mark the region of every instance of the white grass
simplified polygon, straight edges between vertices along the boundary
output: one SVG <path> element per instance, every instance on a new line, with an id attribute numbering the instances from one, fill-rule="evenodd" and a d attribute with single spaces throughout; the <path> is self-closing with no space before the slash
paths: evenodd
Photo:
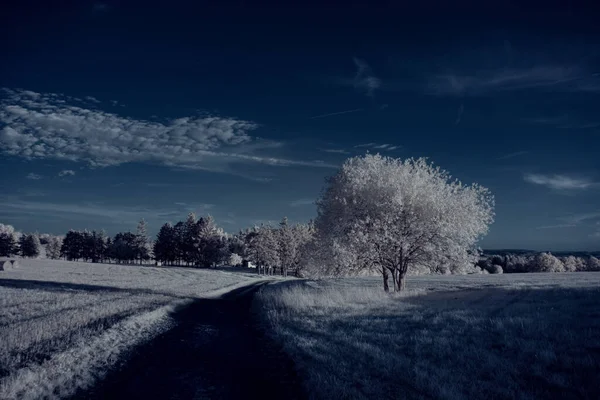
<path id="1" fill-rule="evenodd" d="M 175 307 L 196 298 L 214 297 L 259 278 L 257 275 L 220 271 L 79 263 L 45 260 L 21 260 L 21 269 L 0 272 L 0 398 L 49 398 L 70 396 L 79 389 L 91 386 L 133 346 L 158 334 L 170 326 L 169 312 Z"/>
<path id="2" fill-rule="evenodd" d="M 261 291 L 256 304 L 276 337 L 296 362 L 311 398 L 325 399 L 334 398 L 429 398 L 452 399 L 489 398 L 523 399 L 546 398 L 599 398 L 600 388 L 597 379 L 600 374 L 600 273 L 524 274 L 410 277 L 407 283 L 410 292 L 399 296 L 383 294 L 380 279 L 362 278 L 282 283 L 266 287 Z"/>

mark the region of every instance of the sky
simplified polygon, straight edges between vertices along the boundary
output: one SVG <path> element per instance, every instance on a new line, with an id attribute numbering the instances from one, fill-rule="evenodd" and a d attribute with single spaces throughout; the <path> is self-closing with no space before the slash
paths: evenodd
<path id="1" fill-rule="evenodd" d="M 63 234 L 70 229 L 106 229 L 110 234 L 134 229 L 139 218 L 147 219 L 152 234 L 165 222 L 183 220 L 189 212 L 212 215 L 228 233 L 260 223 L 277 223 L 284 216 L 296 223 L 316 217 L 315 201 L 326 181 L 347 158 L 371 152 L 397 158 L 426 157 L 466 184 L 478 183 L 490 189 L 496 198 L 496 219 L 480 246 L 487 248 L 524 248 L 538 250 L 600 250 L 600 34 L 600 10 L 582 2 L 545 2 L 543 10 L 522 2 L 451 2 L 426 1 L 408 7 L 405 2 L 355 2 L 268 6 L 246 1 L 188 2 L 82 1 L 65 2 L 4 2 L 0 7 L 0 219 L 20 230 Z"/>

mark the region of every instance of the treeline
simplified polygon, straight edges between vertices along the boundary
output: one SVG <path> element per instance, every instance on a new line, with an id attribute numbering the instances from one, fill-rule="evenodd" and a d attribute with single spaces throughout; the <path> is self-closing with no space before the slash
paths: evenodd
<path id="1" fill-rule="evenodd" d="M 600 260 L 592 255 L 586 256 L 555 256 L 548 252 L 540 252 L 542 253 L 490 255 L 481 257 L 477 265 L 481 270 L 490 273 L 514 273 L 537 272 L 569 272 L 592 271 L 600 271 Z"/>
<path id="2" fill-rule="evenodd" d="M 212 267 L 220 265 L 242 266 L 251 263 L 266 273 L 276 272 L 286 276 L 289 271 L 299 276 L 303 257 L 314 231 L 313 223 L 289 225 L 287 218 L 283 218 L 278 226 L 263 225 L 243 230 L 233 235 L 225 233 L 223 229 L 218 227 L 211 216 L 197 218 L 194 213 L 190 213 L 185 221 L 180 221 L 173 225 L 167 222 L 161 227 L 154 242 L 148 237 L 146 221 L 140 221 L 135 232 L 120 232 L 111 238 L 104 231 L 70 230 L 64 237 L 38 233 L 26 234 L 15 231 L 12 226 L 0 224 L 0 256 L 20 255 L 24 257 L 45 257 L 53 259 L 63 258 L 70 261 L 136 263 L 143 264 L 153 259 L 163 265 L 176 266 Z"/>

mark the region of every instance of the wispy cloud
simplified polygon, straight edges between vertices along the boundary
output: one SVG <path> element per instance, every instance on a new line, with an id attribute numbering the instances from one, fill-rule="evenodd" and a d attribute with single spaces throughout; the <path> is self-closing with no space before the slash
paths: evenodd
<path id="1" fill-rule="evenodd" d="M 499 157 L 495 160 L 504 160 L 513 158 L 528 154 L 529 152 L 530 151 L 526 151 L 522 150 L 523 151 L 518 151 L 506 154 Z"/>
<path id="2" fill-rule="evenodd" d="M 553 225 L 541 226 L 536 229 L 562 229 L 580 227 L 590 227 L 597 228 L 600 224 L 600 211 L 592 211 L 594 212 L 580 213 L 576 213 L 556 218 L 557 223 Z"/>
<path id="3" fill-rule="evenodd" d="M 86 96 L 85 99 L 89 101 L 97 104 L 102 103 L 99 100 L 92 96 Z"/>
<path id="4" fill-rule="evenodd" d="M 0 207 L 3 211 L 11 213 L 35 213 L 58 217 L 75 217 L 87 220 L 91 217 L 100 217 L 112 222 L 126 222 L 130 223 L 138 221 L 142 218 L 157 220 L 169 220 L 175 217 L 183 218 L 187 213 L 191 212 L 206 213 L 213 209 L 215 205 L 202 203 L 192 204 L 177 204 L 171 208 L 162 208 L 138 206 L 114 205 L 108 205 L 100 203 L 64 203 L 38 202 L 25 200 L 15 197 L 5 197 L 0 199 Z"/>
<path id="5" fill-rule="evenodd" d="M 71 170 L 63 170 L 58 173 L 58 176 L 62 177 L 69 176 L 73 176 L 75 175 L 75 171 Z"/>
<path id="6" fill-rule="evenodd" d="M 363 111 L 362 107 L 357 109 L 347 110 L 343 111 L 335 112 L 324 114 L 319 115 L 311 117 L 309 118 L 312 119 L 318 119 L 333 116 L 352 113 Z"/>
<path id="7" fill-rule="evenodd" d="M 572 228 L 578 226 L 575 224 L 557 224 L 555 225 L 550 225 L 537 227 L 536 229 L 555 229 L 568 228 Z"/>
<path id="8" fill-rule="evenodd" d="M 563 175 L 553 175 L 531 174 L 524 174 L 524 180 L 530 183 L 549 187 L 549 188 L 557 190 L 584 190 L 597 185 L 597 183 L 585 178 L 576 178 Z"/>
<path id="9" fill-rule="evenodd" d="M 356 74 L 353 81 L 353 85 L 357 90 L 365 92 L 369 96 L 373 96 L 376 89 L 380 88 L 382 83 L 380 79 L 375 76 L 367 62 L 361 59 L 355 57 L 353 60 L 357 70 Z"/>
<path id="10" fill-rule="evenodd" d="M 393 151 L 401 148 L 401 146 L 394 145 L 390 144 L 380 144 L 371 142 L 371 143 L 360 144 L 353 147 L 358 148 L 369 148 L 375 150 Z"/>
<path id="11" fill-rule="evenodd" d="M 434 76 L 429 81 L 427 90 L 430 94 L 444 96 L 481 96 L 496 92 L 520 90 L 533 88 L 556 91 L 571 92 L 600 92 L 600 78 L 576 66 L 566 66 L 544 65 L 535 67 L 518 69 L 510 68 L 491 70 L 472 75 L 446 74 Z"/>
<path id="12" fill-rule="evenodd" d="M 42 176 L 34 173 L 29 173 L 26 177 L 26 179 L 35 180 L 39 180 L 43 178 Z"/>
<path id="13" fill-rule="evenodd" d="M 231 118 L 214 116 L 186 117 L 170 120 L 164 123 L 128 118 L 94 109 L 67 105 L 67 100 L 84 101 L 55 94 L 43 94 L 19 90 L 4 89 L 7 96 L 0 104 L 0 123 L 5 126 L 0 132 L 0 150 L 6 154 L 32 159 L 54 159 L 84 162 L 93 167 L 114 166 L 132 162 L 157 164 L 174 167 L 232 173 L 231 164 L 249 163 L 275 166 L 338 167 L 318 160 L 294 160 L 265 155 L 264 151 L 280 147 L 278 143 L 248 135 L 259 126 L 255 123 Z"/>
<path id="14" fill-rule="evenodd" d="M 571 224 L 577 224 L 586 223 L 591 221 L 600 220 L 600 211 L 593 212 L 583 213 L 572 214 L 561 218 L 561 220 L 565 221 Z M 596 221 L 597 226 L 600 222 L 600 221 Z"/>
<path id="15" fill-rule="evenodd" d="M 350 152 L 346 150 L 342 149 L 329 149 L 319 148 L 320 151 L 329 153 L 340 154 L 350 154 Z"/>
<path id="16" fill-rule="evenodd" d="M 557 128 L 557 129 L 561 129 L 582 130 L 600 128 L 600 122 L 592 122 L 583 120 L 577 117 L 566 115 L 561 115 L 559 116 L 544 117 L 524 118 L 523 121 L 534 125 L 539 125 Z"/>
<path id="17" fill-rule="evenodd" d="M 290 204 L 290 206 L 295 207 L 306 206 L 315 204 L 315 199 L 297 199 L 299 200 L 292 201 Z"/>

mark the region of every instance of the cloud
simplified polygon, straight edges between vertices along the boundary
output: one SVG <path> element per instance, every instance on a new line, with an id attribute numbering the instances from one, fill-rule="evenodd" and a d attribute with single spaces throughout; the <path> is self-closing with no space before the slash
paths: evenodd
<path id="1" fill-rule="evenodd" d="M 340 154 L 350 154 L 350 152 L 343 149 L 329 149 L 319 148 L 320 151 L 329 153 Z"/>
<path id="2" fill-rule="evenodd" d="M 353 86 L 359 91 L 366 93 L 369 96 L 373 96 L 375 91 L 376 90 L 381 87 L 382 82 L 379 78 L 375 77 L 369 65 L 365 61 L 358 58 L 353 58 L 354 63 L 357 69 L 356 74 L 352 82 Z"/>
<path id="3" fill-rule="evenodd" d="M 55 94 L 42 94 L 17 90 L 4 89 L 8 96 L 0 102 L 0 135 L 0 147 L 5 154 L 32 159 L 51 159 L 84 162 L 93 167 L 109 167 L 134 162 L 164 165 L 174 167 L 232 173 L 231 164 L 259 164 L 277 166 L 338 167 L 318 160 L 294 160 L 259 154 L 265 150 L 281 147 L 280 143 L 249 136 L 249 132 L 259 127 L 256 123 L 230 118 L 206 115 L 201 117 L 186 117 L 169 120 L 163 123 L 129 118 L 98 110 L 69 105 L 65 99 L 78 101 L 78 99 Z"/>
<path id="4" fill-rule="evenodd" d="M 292 201 L 290 204 L 290 206 L 295 207 L 306 206 L 315 204 L 315 199 L 297 199 L 299 200 Z"/>
<path id="5" fill-rule="evenodd" d="M 353 147 L 358 148 L 368 148 L 376 150 L 392 151 L 401 148 L 401 146 L 399 146 L 388 144 L 380 144 L 374 143 L 370 143 L 360 144 Z"/>
<path id="6" fill-rule="evenodd" d="M 39 180 L 43 178 L 42 176 L 34 173 L 29 173 L 26 177 L 26 179 L 35 180 Z"/>
<path id="7" fill-rule="evenodd" d="M 588 73 L 577 67 L 547 65 L 520 69 L 508 68 L 484 71 L 474 75 L 445 74 L 432 77 L 428 82 L 427 93 L 442 96 L 481 96 L 493 93 L 537 88 L 546 90 L 566 92 L 600 92 L 600 78 Z"/>
<path id="8" fill-rule="evenodd" d="M 67 176 L 73 176 L 75 175 L 75 171 L 71 170 L 63 170 L 58 173 L 58 176 L 62 177 Z"/>
<path id="9" fill-rule="evenodd" d="M 600 210 L 595 212 L 583 213 L 577 214 L 573 214 L 560 219 L 564 221 L 571 224 L 577 224 L 586 223 L 593 220 L 600 219 Z M 600 221 L 597 221 L 596 224 L 600 224 Z"/>
<path id="10" fill-rule="evenodd" d="M 560 129 L 568 129 L 577 130 L 594 129 L 600 127 L 600 123 L 598 122 L 583 121 L 578 118 L 567 115 L 560 115 L 562 116 L 526 118 L 522 120 L 528 123 L 535 125 L 551 126 Z"/>
<path id="11" fill-rule="evenodd" d="M 575 224 L 557 224 L 555 225 L 542 226 L 535 228 L 538 229 L 551 229 L 568 228 L 572 228 L 578 226 Z"/>
<path id="12" fill-rule="evenodd" d="M 357 108 L 359 109 L 354 109 L 350 110 L 335 112 L 324 114 L 319 115 L 311 117 L 309 118 L 312 119 L 318 119 L 327 117 L 332 116 L 345 114 L 358 112 L 364 110 L 361 108 Z"/>
<path id="13" fill-rule="evenodd" d="M 99 100 L 92 96 L 86 96 L 85 99 L 91 102 L 99 104 L 100 103 L 102 103 Z"/>
<path id="14" fill-rule="evenodd" d="M 596 183 L 590 180 L 583 178 L 575 178 L 564 175 L 554 175 L 530 174 L 524 174 L 524 180 L 531 183 L 546 186 L 552 189 L 561 190 L 584 190 L 596 185 Z"/>
<path id="15" fill-rule="evenodd" d="M 161 221 L 173 219 L 172 217 L 184 218 L 190 212 L 206 213 L 214 208 L 214 204 L 208 204 L 200 203 L 194 204 L 176 205 L 171 208 L 159 208 L 139 206 L 111 205 L 91 202 L 87 203 L 62 203 L 40 202 L 22 200 L 17 197 L 5 197 L 0 199 L 0 208 L 4 211 L 11 213 L 38 213 L 49 216 L 62 217 L 73 217 L 87 220 L 91 217 L 100 217 L 112 222 L 126 222 L 131 223 L 139 221 L 142 217 L 148 220 L 154 220 Z"/>
<path id="16" fill-rule="evenodd" d="M 520 156 L 525 155 L 529 153 L 529 151 L 516 151 L 516 152 L 505 154 L 495 159 L 498 160 L 504 160 L 514 158 Z"/>

